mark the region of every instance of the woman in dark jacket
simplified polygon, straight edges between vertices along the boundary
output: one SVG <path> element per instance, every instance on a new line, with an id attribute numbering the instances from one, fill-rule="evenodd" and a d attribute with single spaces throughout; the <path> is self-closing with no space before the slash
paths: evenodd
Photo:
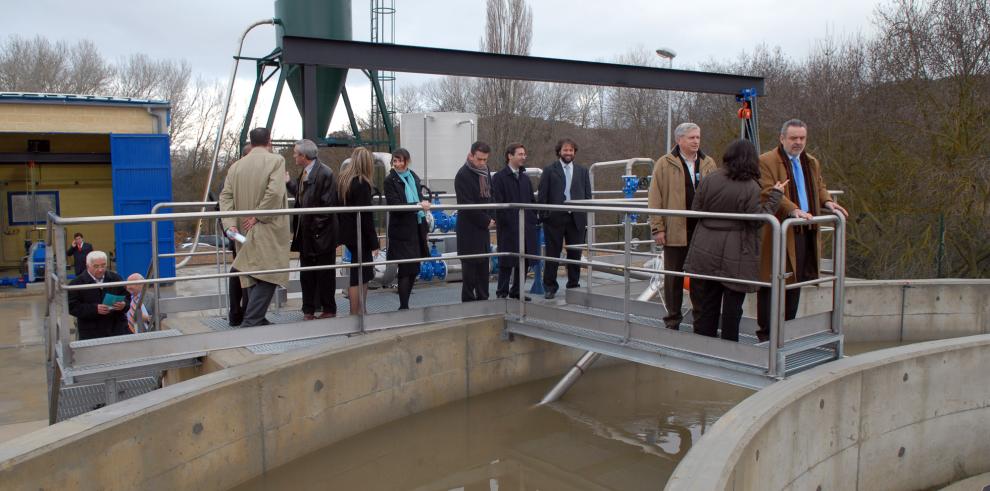
<path id="1" fill-rule="evenodd" d="M 765 222 L 724 219 L 704 218 L 699 221 L 692 237 L 684 266 L 685 272 L 754 281 L 759 281 L 760 253 L 760 231 Z M 787 183 L 777 182 L 765 203 L 760 200 L 761 189 L 758 180 L 760 175 L 758 156 L 752 144 L 745 140 L 736 140 L 724 151 L 723 166 L 703 179 L 693 201 L 692 209 L 696 211 L 753 214 L 764 213 L 773 214 L 777 209 L 782 192 Z M 701 287 L 701 317 L 694 322 L 694 333 L 713 337 L 717 336 L 720 307 L 722 324 L 721 339 L 738 341 L 738 330 L 745 293 L 757 291 L 757 286 L 730 282 L 704 281 Z"/>
<path id="2" fill-rule="evenodd" d="M 349 164 L 342 167 L 337 184 L 337 206 L 363 207 L 372 205 L 373 156 L 368 149 L 359 146 L 352 153 Z M 366 313 L 365 302 L 367 291 L 367 284 L 374 276 L 374 267 L 372 262 L 380 247 L 374 225 L 372 212 L 361 212 L 360 233 L 361 238 L 360 259 L 368 265 L 359 268 L 355 267 L 350 268 L 350 285 L 348 292 L 351 314 Z M 359 258 L 357 213 L 339 213 L 338 226 L 340 241 L 351 252 L 352 262 L 357 263 Z"/>
<path id="3" fill-rule="evenodd" d="M 421 182 L 419 177 L 408 167 L 411 159 L 408 150 L 399 147 L 392 155 L 392 169 L 385 179 L 383 184 L 387 205 L 419 204 L 422 210 L 418 211 L 396 211 L 389 214 L 387 256 L 389 260 L 420 258 L 429 256 L 427 244 L 427 222 L 426 215 L 430 209 L 430 202 L 422 197 L 420 190 Z M 420 262 L 398 264 L 397 280 L 400 304 L 399 310 L 409 309 L 409 299 L 415 279 L 420 271 Z"/>

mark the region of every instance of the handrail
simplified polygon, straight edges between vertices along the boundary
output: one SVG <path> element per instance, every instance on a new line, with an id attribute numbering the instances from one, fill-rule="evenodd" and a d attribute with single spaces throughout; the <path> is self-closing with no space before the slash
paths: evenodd
<path id="1" fill-rule="evenodd" d="M 494 257 L 517 258 L 523 268 L 526 260 L 543 260 L 578 265 L 587 269 L 606 268 L 622 270 L 626 293 L 623 312 L 627 335 L 630 331 L 629 281 L 631 272 L 670 275 L 772 288 L 770 329 L 771 335 L 767 364 L 769 375 L 780 377 L 783 367 L 778 366 L 777 355 L 784 336 L 783 292 L 788 288 L 830 282 L 841 285 L 844 280 L 844 255 L 845 219 L 839 215 L 818 216 L 807 220 L 790 218 L 781 223 L 772 215 L 704 212 L 645 208 L 627 203 L 614 202 L 601 205 L 570 203 L 563 205 L 527 203 L 506 203 L 433 205 L 436 210 L 517 210 L 522 217 L 526 210 L 600 213 L 638 214 L 721 219 L 763 222 L 770 225 L 773 239 L 769 246 L 775 259 L 770 281 L 766 282 L 645 268 L 629 264 L 633 242 L 631 231 L 632 223 L 624 222 L 625 233 L 624 250 L 616 249 L 612 252 L 626 254 L 624 264 L 613 264 L 595 260 L 590 256 L 582 261 L 525 253 L 525 227 L 520 226 L 520 252 L 499 252 L 446 256 L 440 260 L 480 259 Z M 271 210 L 211 211 L 115 216 L 81 217 L 60 217 L 51 211 L 48 215 L 50 233 L 56 238 L 64 236 L 65 226 L 87 223 L 124 223 L 231 217 L 417 211 L 421 209 L 418 205 L 374 205 L 358 207 L 334 207 L 290 208 Z M 834 237 L 836 274 L 799 283 L 786 284 L 786 257 L 783 246 L 788 230 L 797 225 L 824 224 L 836 221 Z M 300 266 L 258 271 L 221 272 L 217 273 L 165 278 L 158 277 L 157 272 L 153 277 L 135 281 L 106 282 L 98 285 L 68 285 L 60 283 L 57 265 L 53 275 L 45 277 L 60 294 L 49 303 L 58 310 L 64 310 L 64 294 L 69 291 L 132 285 L 158 285 L 171 282 L 229 278 L 252 275 L 306 271 L 348 269 L 372 264 L 383 265 L 424 262 L 438 259 L 433 257 L 373 261 L 356 251 L 353 262 L 318 266 Z M 68 328 L 59 318 L 58 339 L 62 355 L 71 362 L 71 351 L 68 345 Z M 841 293 L 835 288 L 832 330 L 841 333 Z M 209 206 L 199 202 L 157 204 L 153 211 L 168 207 L 194 207 Z M 525 320 L 525 304 L 520 302 L 518 316 Z M 152 238 L 153 253 L 158 257 L 156 237 Z M 54 262 L 65 262 L 53 253 Z"/>

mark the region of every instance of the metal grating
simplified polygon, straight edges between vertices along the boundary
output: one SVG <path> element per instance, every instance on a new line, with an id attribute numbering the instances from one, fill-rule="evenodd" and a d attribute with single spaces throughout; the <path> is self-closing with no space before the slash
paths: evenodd
<path id="1" fill-rule="evenodd" d="M 418 308 L 439 305 L 451 305 L 460 303 L 461 284 L 434 286 L 423 285 L 413 289 L 410 299 L 410 308 Z M 329 342 L 340 338 L 340 336 L 329 336 L 319 338 L 254 345 L 245 347 L 254 354 L 278 354 Z M 367 309 L 369 313 L 384 313 L 398 310 L 399 303 L 397 294 L 392 290 L 369 291 L 367 301 Z M 303 322 L 303 313 L 298 310 L 281 310 L 276 312 L 270 311 L 265 317 L 273 324 Z M 223 317 L 204 317 L 199 320 L 212 331 L 223 331 L 237 328 L 229 326 L 227 319 Z M 337 304 L 337 316 L 345 316 L 350 314 L 348 300 L 338 295 L 335 299 Z M 489 283 L 490 296 L 494 297 L 495 283 Z"/>
<path id="2" fill-rule="evenodd" d="M 58 404 L 57 421 L 62 421 L 105 406 L 106 402 L 106 389 L 105 384 L 88 384 L 64 387 L 60 390 Z M 158 388 L 158 380 L 155 376 L 135 379 L 117 381 L 118 401 L 122 401 L 136 396 L 150 392 Z"/>

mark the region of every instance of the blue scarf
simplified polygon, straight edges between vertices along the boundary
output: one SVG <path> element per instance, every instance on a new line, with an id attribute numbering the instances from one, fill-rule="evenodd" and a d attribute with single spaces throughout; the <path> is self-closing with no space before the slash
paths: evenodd
<path id="1" fill-rule="evenodd" d="M 410 170 L 408 169 L 402 172 L 396 171 L 397 174 L 403 182 L 404 184 L 406 199 L 408 204 L 418 204 L 420 201 L 418 191 L 415 186 L 415 181 Z M 422 223 L 425 216 L 424 211 L 420 210 L 417 214 L 417 219 L 418 223 Z"/>

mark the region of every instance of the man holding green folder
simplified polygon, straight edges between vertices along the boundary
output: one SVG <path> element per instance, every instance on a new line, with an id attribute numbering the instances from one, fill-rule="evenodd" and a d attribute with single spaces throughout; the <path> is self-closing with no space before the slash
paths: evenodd
<path id="1" fill-rule="evenodd" d="M 129 294 L 125 288 L 121 287 L 97 288 L 82 290 L 72 290 L 68 292 L 69 311 L 77 320 L 77 329 L 81 340 L 126 334 L 130 334 L 127 324 L 125 309 L 130 301 Z M 69 285 L 86 285 L 123 281 L 117 273 L 107 270 L 107 255 L 102 251 L 93 251 L 86 256 L 86 271 L 71 281 Z"/>

